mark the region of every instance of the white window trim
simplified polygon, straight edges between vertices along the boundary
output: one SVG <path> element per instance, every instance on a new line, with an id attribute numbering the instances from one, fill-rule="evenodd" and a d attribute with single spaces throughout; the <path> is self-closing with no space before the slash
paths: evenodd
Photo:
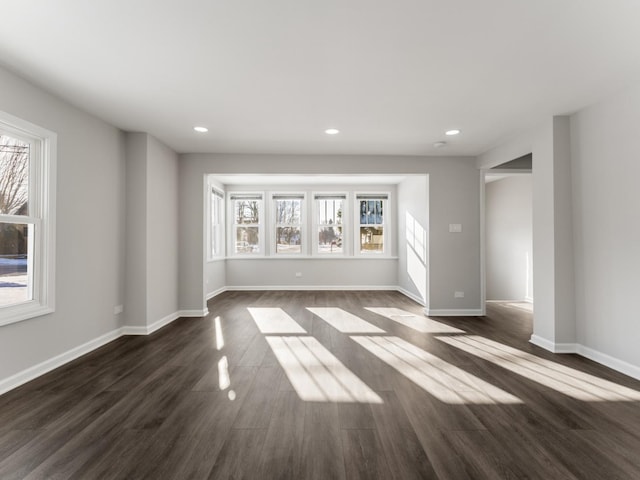
<path id="1" fill-rule="evenodd" d="M 292 257 L 296 258 L 308 255 L 307 214 L 306 216 L 307 206 L 307 197 L 305 192 L 289 191 L 284 192 L 270 192 L 270 209 L 269 234 L 270 240 L 269 244 L 271 256 L 281 258 Z M 300 217 L 301 253 L 277 253 L 276 237 L 277 229 L 280 224 L 276 223 L 277 214 L 275 204 L 278 196 L 302 198 Z"/>
<path id="2" fill-rule="evenodd" d="M 267 223 L 265 217 L 265 200 L 266 196 L 264 191 L 233 191 L 227 193 L 227 215 L 230 220 L 229 225 L 229 231 L 226 236 L 227 238 L 227 256 L 238 258 L 250 258 L 263 257 L 267 255 L 265 247 L 265 231 Z M 235 240 L 236 233 L 234 196 L 241 196 L 243 195 L 251 195 L 260 196 L 260 203 L 258 212 L 259 218 L 259 222 L 257 225 L 259 229 L 259 233 L 258 237 L 259 243 L 259 252 L 255 253 L 251 252 L 239 253 L 235 253 L 236 238 Z"/>
<path id="3" fill-rule="evenodd" d="M 55 203 L 57 135 L 53 132 L 9 114 L 0 111 L 0 130 L 30 142 L 32 146 L 29 171 L 29 216 L 1 215 L 0 221 L 15 223 L 34 223 L 33 239 L 30 234 L 30 249 L 33 253 L 32 288 L 32 300 L 25 302 L 0 308 L 0 326 L 55 312 Z"/>
<path id="4" fill-rule="evenodd" d="M 225 207 L 225 192 L 211 182 L 207 182 L 207 261 L 213 261 L 225 258 L 225 240 L 226 236 Z M 218 236 L 219 242 L 217 254 L 213 254 L 214 241 L 213 234 L 213 208 L 214 196 L 221 202 L 219 216 L 220 232 Z M 216 197 L 216 192 L 218 196 Z"/>
<path id="5" fill-rule="evenodd" d="M 390 242 L 391 237 L 390 232 L 390 223 L 388 217 L 391 210 L 391 192 L 387 191 L 358 191 L 353 193 L 353 206 L 352 210 L 353 216 L 353 230 L 354 235 L 353 248 L 353 256 L 372 258 L 378 258 L 382 257 L 387 258 L 391 256 L 392 246 Z M 383 229 L 383 251 L 379 253 L 377 252 L 362 252 L 360 242 L 360 226 L 361 228 L 360 217 L 359 202 L 358 195 L 379 195 L 383 201 L 383 222 L 381 225 Z"/>
<path id="6" fill-rule="evenodd" d="M 344 191 L 340 192 L 314 191 L 311 198 L 312 204 L 311 233 L 312 253 L 323 258 L 340 258 L 349 256 L 350 234 L 349 222 L 350 202 L 349 193 Z M 318 230 L 320 226 L 319 219 L 318 205 L 316 196 L 322 196 L 327 197 L 329 196 L 344 197 L 343 202 L 342 230 L 343 238 L 343 249 L 342 253 L 323 253 L 319 251 L 318 238 Z"/>

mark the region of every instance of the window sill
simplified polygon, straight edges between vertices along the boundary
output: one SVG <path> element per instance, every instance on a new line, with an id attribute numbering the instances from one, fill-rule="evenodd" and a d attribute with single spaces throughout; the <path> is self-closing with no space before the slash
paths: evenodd
<path id="1" fill-rule="evenodd" d="M 36 317 L 52 313 L 56 310 L 48 305 L 43 305 L 35 301 L 30 301 L 17 305 L 4 307 L 0 309 L 0 327 Z"/>

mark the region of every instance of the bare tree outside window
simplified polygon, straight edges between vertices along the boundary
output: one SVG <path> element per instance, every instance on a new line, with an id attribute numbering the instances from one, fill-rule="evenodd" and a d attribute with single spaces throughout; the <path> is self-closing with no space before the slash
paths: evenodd
<path id="1" fill-rule="evenodd" d="M 28 184 L 29 162 L 29 144 L 14 138 L 4 135 L 0 135 L 0 214 L 11 215 L 28 215 Z"/>
<path id="2" fill-rule="evenodd" d="M 276 220 L 276 253 L 298 254 L 302 252 L 302 231 L 301 226 L 303 198 L 282 199 L 278 198 L 275 200 Z"/>
<path id="3" fill-rule="evenodd" d="M 243 254 L 248 253 L 260 253 L 260 210 L 262 200 L 242 199 L 234 199 L 235 242 L 235 253 Z"/>
<path id="4" fill-rule="evenodd" d="M 343 236 L 342 213 L 344 199 L 340 198 L 321 198 L 316 200 L 317 204 L 317 218 L 318 246 L 317 244 L 318 253 L 343 254 Z"/>
<path id="5" fill-rule="evenodd" d="M 11 221 L 2 221 L 0 225 L 0 306 L 9 305 L 26 301 L 30 299 L 27 270 L 28 266 L 28 244 L 30 224 Z M 0 135 L 0 215 L 23 216 L 28 215 L 28 192 L 30 145 L 24 141 L 5 135 Z"/>

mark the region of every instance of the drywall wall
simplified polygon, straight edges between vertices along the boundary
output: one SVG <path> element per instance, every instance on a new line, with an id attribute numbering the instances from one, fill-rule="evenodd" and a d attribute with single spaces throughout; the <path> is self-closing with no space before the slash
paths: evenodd
<path id="1" fill-rule="evenodd" d="M 532 152 L 532 198 L 533 260 L 535 303 L 533 333 L 531 341 L 547 349 L 555 351 L 558 344 L 575 342 L 575 295 L 572 287 L 574 279 L 572 242 L 573 234 L 571 216 L 571 174 L 569 140 L 569 116 L 551 117 L 537 127 L 478 157 L 477 166 L 482 169 L 491 168 Z"/>
<path id="2" fill-rule="evenodd" d="M 640 123 L 640 85 L 579 112 L 571 118 L 574 240 L 577 332 L 578 342 L 588 348 L 631 364 L 640 372 L 640 351 L 638 347 L 640 332 L 636 302 L 638 293 L 640 265 L 640 225 L 637 220 L 640 207 L 638 184 L 640 177 L 640 164 L 638 160 L 637 128 Z"/>
<path id="3" fill-rule="evenodd" d="M 227 282 L 229 289 L 241 289 L 249 287 L 271 288 L 282 287 L 295 289 L 302 288 L 310 289 L 314 287 L 322 288 L 333 287 L 359 288 L 363 286 L 368 287 L 384 287 L 392 289 L 397 285 L 397 259 L 379 259 L 373 260 L 348 258 L 336 259 L 281 259 L 265 258 L 260 260 L 228 259 L 226 271 Z M 296 277 L 296 273 L 300 273 L 302 277 Z"/>
<path id="4" fill-rule="evenodd" d="M 126 217 L 125 288 L 123 317 L 126 325 L 135 326 L 146 326 L 147 320 L 147 188 L 147 159 L 148 155 L 147 134 L 143 133 L 126 133 L 126 198 L 127 202 Z"/>
<path id="5" fill-rule="evenodd" d="M 428 176 L 424 175 L 408 177 L 397 186 L 398 252 L 398 269 L 397 273 L 398 285 L 404 292 L 428 307 L 428 276 L 427 272 L 428 248 L 429 202 L 429 189 Z"/>
<path id="6" fill-rule="evenodd" d="M 147 327 L 168 317 L 175 316 L 178 311 L 177 277 L 178 273 L 178 236 L 177 229 L 178 179 L 177 154 L 153 137 L 145 133 L 127 133 L 126 137 L 127 187 L 126 239 L 125 318 L 126 325 Z"/>
<path id="7" fill-rule="evenodd" d="M 207 174 L 428 174 L 432 180 L 430 195 L 429 239 L 431 264 L 429 284 L 431 307 L 443 311 L 480 311 L 480 288 L 479 200 L 479 172 L 472 157 L 422 157 L 266 155 L 187 154 L 180 156 L 179 168 L 180 188 L 179 228 L 180 232 L 179 295 L 181 309 L 195 310 L 205 308 L 207 274 L 205 270 L 204 251 L 204 208 L 203 195 Z M 449 233 L 448 227 L 451 222 L 463 224 L 463 232 L 456 234 Z M 465 298 L 454 298 L 453 294 L 455 290 L 465 291 Z M 227 278 L 227 283 L 231 284 L 233 278 Z"/>
<path id="8" fill-rule="evenodd" d="M 487 300 L 533 300 L 532 235 L 532 180 L 530 174 L 518 174 L 487 183 L 485 187 L 486 290 Z"/>
<path id="9" fill-rule="evenodd" d="M 100 120 L 83 112 L 0 68 L 0 109 L 58 134 L 57 170 L 56 251 L 56 311 L 51 314 L 0 327 L 0 381 L 118 329 L 122 324 L 120 316 L 114 314 L 114 306 L 123 304 L 124 295 L 125 193 L 125 137 L 120 131 Z"/>
<path id="10" fill-rule="evenodd" d="M 205 279 L 206 287 L 206 294 L 207 298 L 211 298 L 215 294 L 219 293 L 225 289 L 227 285 L 226 266 L 226 260 L 222 259 L 207 262 L 205 269 L 206 281 Z"/>
<path id="11" fill-rule="evenodd" d="M 147 135 L 147 198 L 146 238 L 147 282 L 147 323 L 151 324 L 178 312 L 178 217 L 178 155 L 151 135 Z"/>

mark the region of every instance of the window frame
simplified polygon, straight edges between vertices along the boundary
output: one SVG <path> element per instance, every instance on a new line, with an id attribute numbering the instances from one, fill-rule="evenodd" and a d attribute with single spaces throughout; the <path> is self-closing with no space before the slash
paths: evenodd
<path id="1" fill-rule="evenodd" d="M 207 258 L 208 261 L 214 261 L 225 257 L 225 233 L 226 229 L 225 218 L 225 191 L 208 182 L 208 203 Z M 218 211 L 218 223 L 216 224 L 214 215 L 216 208 Z M 218 227 L 216 234 L 216 226 Z"/>
<path id="2" fill-rule="evenodd" d="M 265 247 L 265 192 L 246 191 L 238 192 L 227 192 L 227 204 L 228 202 L 227 213 L 231 220 L 229 224 L 230 228 L 227 237 L 227 256 L 238 258 L 250 258 L 263 257 L 267 255 Z M 235 200 L 241 200 L 244 199 L 259 200 L 258 213 L 258 224 L 244 224 L 244 226 L 253 226 L 258 228 L 258 252 L 236 252 L 236 240 L 237 236 L 236 232 L 239 225 L 235 223 Z"/>
<path id="3" fill-rule="evenodd" d="M 353 255 L 357 257 L 390 257 L 392 249 L 390 242 L 390 223 L 388 218 L 390 210 L 391 200 L 391 192 L 387 191 L 359 191 L 354 193 L 354 205 L 352 210 L 354 215 L 354 226 L 353 230 L 354 234 L 353 249 L 354 247 Z M 361 246 L 361 238 L 360 229 L 362 227 L 371 226 L 382 227 L 383 231 L 383 247 L 382 252 L 370 251 L 362 251 Z M 383 205 L 382 224 L 362 224 L 360 217 L 360 200 L 383 200 Z"/>
<path id="4" fill-rule="evenodd" d="M 278 257 L 298 257 L 308 255 L 307 243 L 307 217 L 306 213 L 307 209 L 307 199 L 306 192 L 288 192 L 271 192 L 270 197 L 270 219 L 269 224 L 271 228 L 269 233 L 270 237 L 270 250 L 271 256 Z M 300 252 L 294 253 L 288 252 L 280 254 L 277 250 L 277 232 L 279 227 L 286 227 L 299 226 L 301 239 L 300 242 L 301 247 Z M 277 212 L 276 201 L 285 199 L 297 200 L 301 200 L 300 219 L 300 224 L 291 224 L 277 223 Z"/>
<path id="5" fill-rule="evenodd" d="M 312 194 L 312 211 L 313 218 L 311 219 L 312 231 L 311 239 L 313 255 L 328 258 L 337 258 L 349 256 L 349 247 L 350 241 L 348 212 L 350 211 L 349 203 L 349 196 L 348 192 L 337 192 L 315 191 Z M 339 199 L 343 201 L 342 213 L 342 252 L 336 253 L 326 253 L 320 252 L 318 235 L 319 229 L 325 225 L 320 223 L 319 218 L 319 200 L 329 200 L 332 199 Z"/>
<path id="6" fill-rule="evenodd" d="M 10 324 L 55 312 L 55 212 L 56 180 L 57 134 L 44 128 L 4 112 L 0 111 L 0 131 L 30 144 L 29 173 L 28 215 L 0 215 L 0 223 L 26 223 L 33 226 L 29 235 L 28 257 L 32 263 L 28 274 L 31 291 L 31 300 L 0 307 L 0 326 Z"/>

